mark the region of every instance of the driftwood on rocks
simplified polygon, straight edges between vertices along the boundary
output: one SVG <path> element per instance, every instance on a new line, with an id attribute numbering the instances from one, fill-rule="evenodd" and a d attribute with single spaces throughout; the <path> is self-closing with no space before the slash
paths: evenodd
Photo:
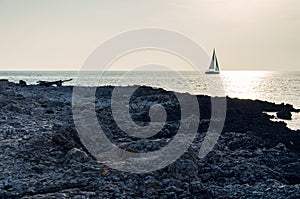
<path id="1" fill-rule="evenodd" d="M 65 82 L 71 81 L 74 79 L 68 79 L 70 80 L 65 80 L 51 81 L 53 82 L 49 81 L 40 81 L 36 82 L 39 83 L 37 84 L 41 86 L 45 86 L 49 87 L 54 85 L 59 86 L 63 86 L 61 85 Z"/>

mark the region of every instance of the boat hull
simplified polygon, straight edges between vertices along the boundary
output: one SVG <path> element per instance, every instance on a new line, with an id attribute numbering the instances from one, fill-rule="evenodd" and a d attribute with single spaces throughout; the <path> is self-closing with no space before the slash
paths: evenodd
<path id="1" fill-rule="evenodd" d="M 217 71 L 206 71 L 205 74 L 219 74 L 221 72 Z"/>

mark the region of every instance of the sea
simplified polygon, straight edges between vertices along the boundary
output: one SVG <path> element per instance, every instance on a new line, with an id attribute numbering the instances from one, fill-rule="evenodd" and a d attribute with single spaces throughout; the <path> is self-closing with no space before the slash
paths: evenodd
<path id="1" fill-rule="evenodd" d="M 107 71 L 103 72 L 99 71 L 80 72 L 76 71 L 2 71 L 0 74 L 0 79 L 8 79 L 13 82 L 19 82 L 19 80 L 23 80 L 30 84 L 37 84 L 38 80 L 51 81 L 74 79 L 63 85 L 82 86 L 105 86 L 109 85 L 118 86 L 141 85 L 164 88 L 165 89 L 180 92 L 186 92 L 194 94 L 203 94 L 217 96 L 217 95 L 245 99 L 256 99 L 278 103 L 292 104 L 295 108 L 300 109 L 300 71 L 279 72 L 277 71 L 223 71 L 217 75 L 206 75 L 203 73 L 195 71 Z M 300 128 L 300 113 L 293 113 L 292 121 L 285 121 L 290 129 L 296 130 Z"/>

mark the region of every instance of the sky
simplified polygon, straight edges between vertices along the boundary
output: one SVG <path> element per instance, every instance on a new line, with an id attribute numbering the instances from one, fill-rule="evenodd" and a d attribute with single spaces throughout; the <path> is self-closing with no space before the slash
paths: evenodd
<path id="1" fill-rule="evenodd" d="M 144 27 L 157 27 L 169 29 L 185 34 L 207 50 L 208 54 L 212 54 L 212 49 L 216 47 L 216 50 L 221 70 L 285 70 L 300 71 L 300 0 L 163 0 L 153 0 L 149 1 L 139 0 L 59 0 L 0 0 L 0 70 L 79 70 L 91 52 L 103 42 L 121 32 Z M 155 57 L 156 61 L 162 59 L 173 59 L 169 56 L 155 53 L 149 55 L 141 54 L 131 55 L 132 59 L 139 59 L 143 63 L 144 57 Z M 180 68 L 184 68 L 183 63 L 175 59 L 171 62 Z M 126 64 L 130 64 L 130 59 L 121 63 L 126 70 Z"/>

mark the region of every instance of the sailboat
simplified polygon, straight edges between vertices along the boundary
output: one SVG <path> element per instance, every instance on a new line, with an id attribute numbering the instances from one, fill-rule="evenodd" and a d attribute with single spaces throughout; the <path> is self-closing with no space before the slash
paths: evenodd
<path id="1" fill-rule="evenodd" d="M 211 62 L 209 68 L 209 70 L 204 73 L 206 74 L 219 74 L 220 72 L 218 63 L 215 51 L 215 50 L 214 48 L 212 57 Z"/>

